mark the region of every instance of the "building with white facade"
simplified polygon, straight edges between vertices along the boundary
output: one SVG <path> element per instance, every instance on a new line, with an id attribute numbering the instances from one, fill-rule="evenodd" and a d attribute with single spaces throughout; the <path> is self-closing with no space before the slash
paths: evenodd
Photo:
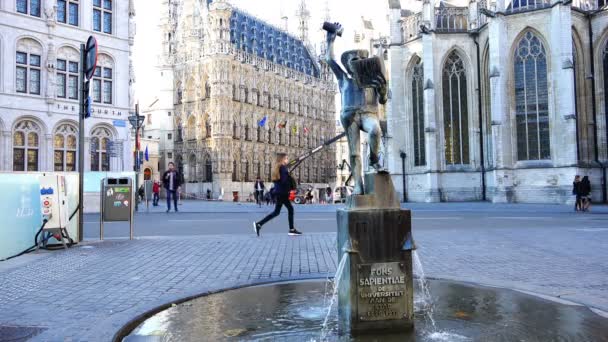
<path id="1" fill-rule="evenodd" d="M 85 42 L 90 35 L 96 36 L 99 46 L 98 66 L 91 82 L 92 116 L 85 122 L 85 170 L 90 171 L 119 171 L 132 169 L 130 126 L 127 118 L 131 109 L 131 85 L 134 81 L 132 68 L 130 64 L 130 50 L 135 32 L 133 0 L 2 0 L 0 4 L 0 171 L 77 171 L 79 92 L 80 44 Z"/>
<path id="2" fill-rule="evenodd" d="M 276 153 L 283 152 L 293 158 L 314 148 L 335 135 L 335 85 L 328 67 L 318 60 L 307 41 L 309 13 L 303 1 L 298 10 L 299 20 L 298 36 L 293 35 L 231 5 L 227 1 L 163 0 L 161 17 L 162 51 L 159 62 L 160 90 L 156 100 L 144 105 L 143 113 L 150 122 L 144 134 L 160 140 L 161 172 L 173 161 L 186 179 L 182 190 L 188 195 L 204 197 L 209 189 L 215 199 L 222 193 L 239 192 L 241 200 L 253 191 L 253 182 L 257 176 L 268 182 Z M 298 181 L 323 188 L 334 182 L 336 164 L 334 146 L 305 161 L 293 174 Z"/>
<path id="3" fill-rule="evenodd" d="M 608 15 L 604 1 L 519 0 L 425 1 L 401 3 L 397 0 L 390 0 L 391 40 L 390 56 L 392 98 L 389 111 L 390 167 L 398 191 L 403 192 L 400 151 L 405 153 L 408 199 L 420 202 L 486 200 L 494 202 L 530 202 L 561 203 L 572 201 L 572 182 L 575 175 L 590 176 L 594 201 L 606 200 L 605 184 L 607 159 L 606 130 L 608 75 Z"/>

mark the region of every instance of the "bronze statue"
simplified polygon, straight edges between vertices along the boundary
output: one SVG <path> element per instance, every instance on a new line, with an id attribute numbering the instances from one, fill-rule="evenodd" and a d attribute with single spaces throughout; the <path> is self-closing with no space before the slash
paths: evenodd
<path id="1" fill-rule="evenodd" d="M 338 80 L 341 95 L 342 109 L 340 119 L 348 140 L 352 173 L 355 183 L 353 194 L 357 195 L 364 194 L 360 148 L 360 130 L 367 132 L 370 151 L 370 165 L 378 171 L 382 171 L 379 162 L 379 152 L 382 132 L 378 116 L 379 104 L 385 104 L 388 99 L 387 95 L 388 90 L 383 61 L 381 57 L 375 56 L 370 58 L 368 50 L 352 50 L 344 52 L 341 57 L 342 64 L 346 69 L 346 73 L 337 63 L 334 56 L 334 43 L 336 36 L 341 35 L 342 28 L 339 23 L 326 23 L 323 27 L 327 32 L 327 53 L 326 60 Z"/>

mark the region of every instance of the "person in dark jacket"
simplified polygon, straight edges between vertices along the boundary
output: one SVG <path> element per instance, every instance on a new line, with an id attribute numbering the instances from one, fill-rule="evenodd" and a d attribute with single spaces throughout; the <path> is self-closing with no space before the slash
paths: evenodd
<path id="1" fill-rule="evenodd" d="M 582 210 L 584 211 L 588 211 L 590 207 L 591 203 L 591 185 L 588 176 L 584 176 L 582 180 L 581 179 L 579 194 L 581 196 L 582 202 Z"/>
<path id="2" fill-rule="evenodd" d="M 254 185 L 255 196 L 256 202 L 257 203 L 260 208 L 264 199 L 264 195 L 265 187 L 264 183 L 260 178 L 259 176 L 258 176 Z"/>
<path id="3" fill-rule="evenodd" d="M 268 215 L 262 220 L 258 222 L 253 222 L 253 228 L 259 238 L 260 234 L 263 225 L 274 218 L 280 215 L 281 209 L 284 204 L 288 211 L 289 230 L 288 235 L 297 236 L 303 234 L 297 230 L 294 225 L 294 209 L 289 199 L 289 195 L 292 187 L 292 179 L 287 168 L 288 160 L 287 155 L 280 152 L 277 156 L 275 164 L 272 171 L 272 178 L 274 185 L 274 191 L 277 197 L 276 207 L 274 211 Z"/>
<path id="4" fill-rule="evenodd" d="M 175 212 L 178 212 L 177 201 L 178 203 L 178 198 L 177 194 L 181 185 L 181 176 L 177 170 L 175 170 L 175 166 L 173 162 L 170 162 L 168 165 L 169 169 L 164 173 L 163 178 L 163 185 L 166 191 L 167 195 L 167 214 L 171 209 L 171 201 L 173 198 L 174 208 Z"/>
<path id="5" fill-rule="evenodd" d="M 581 211 L 582 209 L 582 199 L 580 195 L 580 190 L 581 180 L 580 175 L 576 175 L 573 184 L 572 194 L 575 195 L 575 211 Z"/>

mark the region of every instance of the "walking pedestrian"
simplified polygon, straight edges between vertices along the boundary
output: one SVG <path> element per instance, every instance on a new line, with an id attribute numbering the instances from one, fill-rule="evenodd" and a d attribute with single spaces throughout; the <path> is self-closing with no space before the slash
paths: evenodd
<path id="1" fill-rule="evenodd" d="M 580 175 L 576 175 L 573 182 L 573 187 L 572 194 L 575 195 L 575 206 L 574 210 L 577 211 L 582 211 L 582 199 L 580 193 L 581 184 L 581 180 Z"/>
<path id="2" fill-rule="evenodd" d="M 289 228 L 288 235 L 293 236 L 298 236 L 303 234 L 294 227 L 294 210 L 289 198 L 290 191 L 295 189 L 296 185 L 294 180 L 291 176 L 287 167 L 288 161 L 287 155 L 283 153 L 279 153 L 276 157 L 276 161 L 272 171 L 272 179 L 274 183 L 274 188 L 277 198 L 276 206 L 274 211 L 268 215 L 262 220 L 258 222 L 253 222 L 253 228 L 257 235 L 260 236 L 260 231 L 264 224 L 276 217 L 280 214 L 283 205 L 288 209 L 288 216 Z"/>
<path id="3" fill-rule="evenodd" d="M 163 184 L 166 190 L 167 194 L 167 214 L 171 209 L 171 201 L 173 200 L 175 212 L 178 212 L 178 192 L 181 186 L 181 176 L 177 170 L 175 170 L 175 166 L 173 162 L 170 162 L 168 165 L 169 169 L 164 173 L 163 178 Z"/>
<path id="4" fill-rule="evenodd" d="M 327 187 L 326 191 L 327 197 L 327 202 L 328 204 L 332 204 L 334 203 L 333 194 L 332 196 L 332 191 L 331 187 Z"/>
<path id="5" fill-rule="evenodd" d="M 158 206 L 158 204 L 160 197 L 160 185 L 158 181 L 154 181 L 153 186 L 153 206 Z"/>
<path id="6" fill-rule="evenodd" d="M 581 181 L 580 188 L 580 194 L 582 202 L 582 210 L 585 212 L 589 210 L 591 205 L 591 184 L 589 179 L 588 176 L 584 176 Z"/>
<path id="7" fill-rule="evenodd" d="M 259 176 L 258 176 L 254 185 L 256 203 L 257 203 L 260 208 L 264 199 L 264 196 L 265 186 L 262 180 L 261 180 Z"/>

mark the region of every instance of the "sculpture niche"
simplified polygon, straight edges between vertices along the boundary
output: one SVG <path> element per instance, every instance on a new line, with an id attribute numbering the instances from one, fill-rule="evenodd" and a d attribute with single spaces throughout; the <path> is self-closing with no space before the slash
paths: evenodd
<path id="1" fill-rule="evenodd" d="M 379 105 L 387 102 L 387 79 L 382 58 L 378 56 L 369 57 L 367 50 L 351 50 L 343 53 L 340 59 L 346 70 L 341 69 L 334 56 L 334 42 L 337 36 L 341 36 L 342 28 L 338 23 L 324 23 L 323 27 L 327 32 L 327 53 L 326 60 L 338 80 L 342 100 L 341 121 L 347 135 L 352 172 L 355 183 L 353 194 L 348 198 L 346 208 L 337 211 L 339 261 L 346 263 L 340 281 L 338 307 L 340 331 L 353 334 L 395 331 L 408 331 L 413 329 L 413 300 L 411 214 L 409 210 L 402 210 L 389 173 L 381 169 L 378 158 L 382 132 L 379 119 Z M 365 175 L 365 183 L 363 179 L 360 152 L 360 130 L 368 134 L 370 157 L 369 163 L 378 172 Z"/>

